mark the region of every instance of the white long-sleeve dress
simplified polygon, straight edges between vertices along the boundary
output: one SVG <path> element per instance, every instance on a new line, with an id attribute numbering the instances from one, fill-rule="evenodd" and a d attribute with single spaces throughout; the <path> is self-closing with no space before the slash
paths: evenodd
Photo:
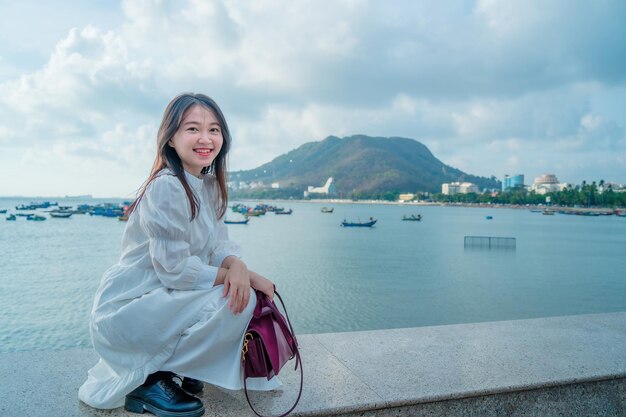
<path id="1" fill-rule="evenodd" d="M 228 298 L 222 297 L 223 285 L 214 286 L 218 268 L 228 255 L 241 256 L 241 248 L 228 239 L 227 229 L 222 220 L 217 219 L 213 203 L 217 191 L 215 178 L 207 174 L 202 180 L 185 172 L 186 179 L 198 198 L 200 205 L 197 217 L 190 222 L 191 208 L 182 183 L 166 168 L 151 182 L 137 208 L 130 216 L 122 240 L 122 252 L 119 262 L 105 272 L 95 298 L 90 320 L 90 331 L 93 345 L 100 358 L 79 390 L 79 399 L 94 408 L 115 408 L 123 405 L 125 395 L 143 383 L 148 375 L 160 370 L 170 371 L 229 389 L 243 389 L 241 349 L 245 332 L 257 300 L 252 290 L 249 304 L 242 313 L 235 315 L 228 307 Z M 281 385 L 276 377 L 269 381 L 261 378 L 246 381 L 250 389 L 269 390 Z"/>

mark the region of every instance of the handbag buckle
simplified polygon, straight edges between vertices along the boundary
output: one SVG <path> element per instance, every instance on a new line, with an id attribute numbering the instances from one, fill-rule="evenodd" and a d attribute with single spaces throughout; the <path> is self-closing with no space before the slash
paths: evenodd
<path id="1" fill-rule="evenodd" d="M 252 334 L 249 332 L 247 333 L 246 333 L 244 337 L 244 341 L 242 349 L 242 361 L 245 362 L 245 355 L 247 354 L 248 350 L 248 344 L 253 338 Z"/>

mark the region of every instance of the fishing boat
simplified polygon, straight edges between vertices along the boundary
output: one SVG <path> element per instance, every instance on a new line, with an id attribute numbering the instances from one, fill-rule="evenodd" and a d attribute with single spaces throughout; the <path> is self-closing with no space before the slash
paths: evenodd
<path id="1" fill-rule="evenodd" d="M 249 218 L 245 218 L 245 220 L 231 220 L 225 219 L 224 222 L 226 224 L 248 224 L 249 220 L 250 220 Z"/>
<path id="2" fill-rule="evenodd" d="M 116 218 L 124 215 L 124 210 L 122 207 L 114 206 L 97 206 L 88 213 L 93 216 L 114 217 Z"/>
<path id="3" fill-rule="evenodd" d="M 485 217 L 487 220 L 492 220 L 493 218 L 493 216 L 489 215 Z"/>
<path id="4" fill-rule="evenodd" d="M 285 210 L 277 211 L 273 212 L 277 215 L 289 215 L 293 213 L 292 209 L 290 209 L 286 211 Z"/>
<path id="5" fill-rule="evenodd" d="M 416 215 L 412 214 L 408 216 L 404 215 L 402 219 L 404 221 L 420 221 L 421 219 L 421 215 L 419 214 Z"/>
<path id="6" fill-rule="evenodd" d="M 247 217 L 257 217 L 265 214 L 265 212 L 257 211 L 250 211 L 246 212 L 243 212 L 242 214 Z"/>
<path id="7" fill-rule="evenodd" d="M 52 206 L 58 206 L 58 202 L 50 202 L 46 201 L 41 203 L 32 202 L 28 205 L 21 204 L 20 206 L 16 206 L 15 209 L 18 210 L 33 210 L 41 208 L 42 209 L 46 209 Z"/>
<path id="8" fill-rule="evenodd" d="M 118 216 L 118 220 L 121 221 L 128 221 L 128 216 L 124 215 L 120 216 Z"/>
<path id="9" fill-rule="evenodd" d="M 552 210 L 545 210 L 541 213 L 544 215 L 553 215 L 556 213 Z"/>
<path id="10" fill-rule="evenodd" d="M 54 210 L 49 213 L 51 217 L 56 218 L 68 218 L 72 216 L 73 212 L 74 211 L 58 210 Z"/>
<path id="11" fill-rule="evenodd" d="M 250 208 L 245 205 L 240 203 L 234 204 L 236 205 L 231 206 L 232 211 L 236 213 L 243 213 L 249 210 L 249 209 Z"/>
<path id="12" fill-rule="evenodd" d="M 46 220 L 46 218 L 42 216 L 36 214 L 32 214 L 34 215 L 27 216 L 27 220 L 36 221 L 42 221 Z"/>
<path id="13" fill-rule="evenodd" d="M 335 208 L 322 207 L 321 210 L 322 213 L 333 213 L 334 209 Z"/>
<path id="14" fill-rule="evenodd" d="M 372 227 L 377 221 L 377 220 L 370 217 L 370 220 L 367 222 L 349 222 L 344 219 L 344 220 L 341 224 L 342 227 Z"/>
<path id="15" fill-rule="evenodd" d="M 6 217 L 7 222 L 8 221 L 14 221 L 16 220 L 16 216 L 13 214 L 11 214 Z"/>
<path id="16" fill-rule="evenodd" d="M 8 209 L 2 209 L 1 211 L 0 209 L 0 214 L 6 214 Z"/>

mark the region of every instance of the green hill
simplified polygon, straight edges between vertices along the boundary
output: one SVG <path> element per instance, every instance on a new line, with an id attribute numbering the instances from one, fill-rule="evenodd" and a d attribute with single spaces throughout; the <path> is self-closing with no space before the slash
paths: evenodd
<path id="1" fill-rule="evenodd" d="M 302 197 L 302 193 L 309 186 L 322 186 L 329 177 L 333 177 L 338 196 L 347 198 L 358 197 L 376 197 L 388 193 L 419 192 L 441 192 L 441 183 L 459 181 L 473 182 L 482 188 L 499 188 L 499 184 L 495 179 L 473 176 L 446 165 L 439 160 L 421 143 L 413 139 L 394 137 L 387 138 L 357 135 L 343 138 L 331 136 L 321 141 L 307 143 L 255 169 L 230 173 L 229 180 L 237 183 L 263 182 L 268 188 L 271 183 L 278 182 L 281 188 L 273 191 L 269 195 Z M 243 190 L 234 194 L 238 195 L 249 193 Z"/>

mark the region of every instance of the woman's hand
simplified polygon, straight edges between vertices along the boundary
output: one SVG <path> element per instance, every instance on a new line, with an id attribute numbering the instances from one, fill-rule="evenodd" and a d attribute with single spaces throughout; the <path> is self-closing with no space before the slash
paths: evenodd
<path id="1" fill-rule="evenodd" d="M 262 292 L 268 296 L 273 301 L 275 287 L 274 283 L 268 279 L 253 271 L 249 271 L 250 277 L 250 283 L 253 288 Z"/>
<path id="2" fill-rule="evenodd" d="M 230 292 L 230 297 L 228 305 L 231 310 L 234 314 L 239 314 L 245 309 L 248 304 L 250 297 L 250 289 L 251 285 L 250 274 L 245 264 L 240 260 L 238 259 L 231 262 L 226 272 L 226 275 L 224 279 L 224 288 L 223 297 L 226 297 Z"/>

